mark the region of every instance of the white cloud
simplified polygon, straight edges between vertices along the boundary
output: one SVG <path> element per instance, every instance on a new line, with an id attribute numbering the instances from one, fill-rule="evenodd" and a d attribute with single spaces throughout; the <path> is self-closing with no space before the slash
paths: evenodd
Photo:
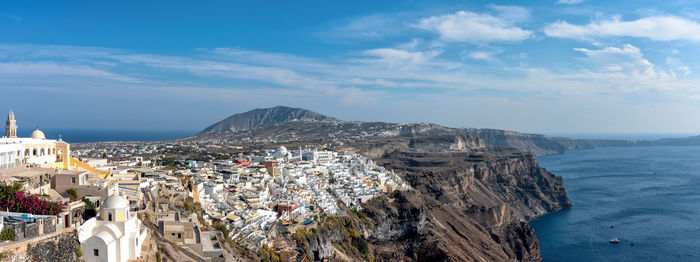
<path id="1" fill-rule="evenodd" d="M 386 65 L 392 67 L 398 67 L 415 66 L 423 64 L 434 58 L 440 54 L 441 52 L 437 50 L 433 50 L 422 52 L 416 52 L 397 49 L 391 48 L 382 48 L 378 49 L 373 49 L 365 51 L 364 54 L 366 55 L 375 57 L 379 59 L 378 62 Z"/>
<path id="2" fill-rule="evenodd" d="M 439 35 L 441 40 L 449 42 L 459 42 L 480 44 L 484 44 L 492 42 L 517 42 L 525 40 L 531 37 L 534 32 L 523 29 L 515 25 L 512 20 L 503 17 L 464 11 L 459 11 L 455 13 L 438 16 L 433 16 L 421 19 L 415 26 L 419 28 L 433 32 Z M 502 13 L 506 13 L 510 8 L 511 12 L 519 13 L 522 17 L 522 10 L 519 6 L 517 10 L 512 7 L 502 7 L 495 7 Z"/>
<path id="3" fill-rule="evenodd" d="M 514 23 L 524 22 L 529 20 L 531 16 L 531 13 L 529 9 L 524 7 L 507 5 L 489 5 L 489 8 L 493 9 L 498 15 L 497 16 L 501 19 Z"/>
<path id="4" fill-rule="evenodd" d="M 476 51 L 471 51 L 467 53 L 466 52 L 466 57 L 476 60 L 481 60 L 489 62 L 495 62 L 499 61 L 493 56 L 502 52 L 501 51 L 501 50 L 490 51 L 478 50 L 474 50 Z"/>
<path id="5" fill-rule="evenodd" d="M 400 34 L 406 30 L 406 26 L 402 22 L 405 18 L 403 14 L 383 15 L 385 14 L 374 14 L 355 18 L 333 27 L 326 31 L 317 33 L 321 38 L 332 40 L 342 40 L 353 39 L 357 40 L 370 39 L 368 40 L 379 39 L 389 36 Z"/>
<path id="6" fill-rule="evenodd" d="M 633 37 L 646 38 L 658 41 L 686 40 L 689 41 L 700 42 L 700 24 L 691 20 L 674 16 L 657 16 L 641 18 L 636 20 L 628 21 L 622 21 L 619 15 L 607 20 L 594 21 L 586 25 L 574 25 L 564 21 L 560 21 L 547 25 L 544 30 L 545 34 L 552 37 L 556 37 L 591 40 L 600 37 Z"/>
<path id="7" fill-rule="evenodd" d="M 138 82 L 139 80 L 129 77 L 124 76 L 88 66 L 82 65 L 74 65 L 43 61 L 37 62 L 0 62 L 0 75 L 4 78 L 30 78 L 42 77 L 51 78 L 71 76 L 73 77 L 96 78 L 127 82 Z"/>
<path id="8" fill-rule="evenodd" d="M 315 109 L 345 119 L 399 121 L 431 121 L 458 126 L 496 127 L 523 130 L 534 128 L 557 130 L 563 122 L 572 128 L 581 126 L 593 130 L 611 125 L 605 123 L 624 123 L 626 132 L 634 128 L 648 128 L 666 120 L 662 116 L 645 126 L 637 126 L 624 111 L 634 107 L 640 108 L 663 99 L 670 101 L 663 105 L 683 107 L 689 115 L 696 114 L 700 91 L 695 79 L 677 79 L 674 72 L 683 75 L 681 62 L 673 58 L 666 59 L 669 70 L 663 71 L 645 58 L 640 49 L 634 46 L 581 48 L 575 50 L 583 56 L 558 72 L 546 68 L 500 65 L 485 67 L 448 59 L 440 50 L 381 48 L 345 55 L 319 58 L 280 53 L 223 48 L 219 49 L 200 49 L 198 54 L 187 56 L 166 56 L 109 49 L 50 46 L 0 46 L 0 51 L 6 55 L 0 62 L 0 90 L 14 90 L 0 97 L 1 103 L 29 103 L 38 95 L 48 95 L 51 90 L 52 101 L 79 99 L 92 102 L 101 114 L 124 115 L 121 111 L 109 111 L 124 102 L 144 104 L 151 115 L 187 115 L 193 108 L 207 116 L 194 124 L 203 126 L 227 114 L 256 107 L 284 104 Z M 492 59 L 499 50 L 480 48 L 463 54 L 471 59 Z M 191 127 L 192 122 L 166 118 L 145 124 L 156 127 L 170 127 L 174 124 Z M 549 120 L 534 123 L 522 120 L 527 115 L 543 115 Z M 146 80 L 135 82 L 116 80 L 111 76 L 123 76 Z M 461 115 L 453 113 L 478 110 L 484 114 Z M 86 105 L 81 106 L 65 109 L 78 111 Z M 616 116 L 597 117 L 610 112 Z"/>
<path id="9" fill-rule="evenodd" d="M 666 62 L 666 64 L 672 68 L 672 72 L 675 76 L 676 72 L 680 72 L 682 76 L 687 76 L 692 73 L 691 69 L 680 60 L 680 59 L 672 57 L 667 57 Z"/>
<path id="10" fill-rule="evenodd" d="M 555 3 L 559 4 L 572 5 L 580 4 L 585 0 L 559 0 Z"/>
<path id="11" fill-rule="evenodd" d="M 675 88 L 672 83 L 675 81 L 675 73 L 656 68 L 656 66 L 644 57 L 641 51 L 638 47 L 629 44 L 625 44 L 622 48 L 614 47 L 606 47 L 598 50 L 594 50 L 583 48 L 575 48 L 574 50 L 586 54 L 585 60 L 592 65 L 590 66 L 588 76 L 598 80 L 602 79 L 610 83 L 614 83 L 622 89 L 634 90 L 643 88 L 645 89 L 668 90 Z"/>

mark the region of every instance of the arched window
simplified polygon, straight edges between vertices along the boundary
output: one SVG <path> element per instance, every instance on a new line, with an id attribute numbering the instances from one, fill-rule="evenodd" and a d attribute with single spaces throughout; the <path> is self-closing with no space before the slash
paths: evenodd
<path id="1" fill-rule="evenodd" d="M 108 221 L 112 221 L 112 213 L 110 213 L 112 212 L 108 213 Z"/>
<path id="2" fill-rule="evenodd" d="M 37 156 L 38 154 L 37 149 L 33 149 L 32 154 L 33 156 Z"/>
<path id="3" fill-rule="evenodd" d="M 43 156 L 45 155 L 45 149 L 42 148 L 40 151 L 40 155 Z"/>

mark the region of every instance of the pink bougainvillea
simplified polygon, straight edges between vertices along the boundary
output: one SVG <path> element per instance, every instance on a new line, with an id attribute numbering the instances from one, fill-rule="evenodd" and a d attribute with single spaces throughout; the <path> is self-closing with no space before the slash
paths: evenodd
<path id="1" fill-rule="evenodd" d="M 39 215 L 57 215 L 62 211 L 63 207 L 62 203 L 50 202 L 43 200 L 37 196 L 28 194 L 23 191 L 18 190 L 14 187 L 8 186 L 0 186 L 0 210 L 5 211 L 23 213 L 29 213 Z"/>

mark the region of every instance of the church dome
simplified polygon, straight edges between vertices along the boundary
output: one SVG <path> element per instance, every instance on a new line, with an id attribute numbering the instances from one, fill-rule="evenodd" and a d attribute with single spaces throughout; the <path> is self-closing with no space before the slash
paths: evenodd
<path id="1" fill-rule="evenodd" d="M 281 146 L 276 150 L 279 154 L 284 155 L 286 155 L 288 152 L 287 148 L 283 146 Z"/>
<path id="2" fill-rule="evenodd" d="M 30 138 L 37 139 L 46 139 L 45 135 L 41 130 L 37 129 L 31 133 Z"/>
<path id="3" fill-rule="evenodd" d="M 128 208 L 129 204 L 128 200 L 124 199 L 124 198 L 117 195 L 111 195 L 106 199 L 102 205 L 103 210 L 104 209 L 113 209 Z"/>

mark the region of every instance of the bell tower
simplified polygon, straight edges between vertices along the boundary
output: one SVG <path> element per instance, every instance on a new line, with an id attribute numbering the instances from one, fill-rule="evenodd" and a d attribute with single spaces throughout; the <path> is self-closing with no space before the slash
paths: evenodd
<path id="1" fill-rule="evenodd" d="M 11 109 L 6 120 L 5 133 L 5 137 L 10 138 L 16 138 L 17 136 L 17 127 L 16 123 L 15 116 L 12 110 Z"/>

